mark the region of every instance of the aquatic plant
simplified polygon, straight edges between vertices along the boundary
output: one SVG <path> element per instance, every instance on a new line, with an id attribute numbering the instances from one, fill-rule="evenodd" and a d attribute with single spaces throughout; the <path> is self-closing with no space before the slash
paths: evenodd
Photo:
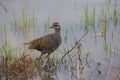
<path id="1" fill-rule="evenodd" d="M 44 34 L 47 34 L 48 31 L 47 30 L 49 27 L 50 22 L 50 18 L 48 17 L 47 21 L 44 22 Z"/>
<path id="2" fill-rule="evenodd" d="M 27 37 L 25 38 L 29 37 L 29 33 L 31 29 L 35 29 L 37 25 L 36 23 L 37 21 L 37 17 L 36 17 L 34 12 L 33 11 L 32 16 L 28 15 L 28 13 L 23 10 L 21 16 L 19 18 L 14 15 L 14 18 L 11 22 L 12 27 L 13 25 L 12 29 L 13 27 L 15 31 L 18 32 L 22 33 L 24 37 Z"/>

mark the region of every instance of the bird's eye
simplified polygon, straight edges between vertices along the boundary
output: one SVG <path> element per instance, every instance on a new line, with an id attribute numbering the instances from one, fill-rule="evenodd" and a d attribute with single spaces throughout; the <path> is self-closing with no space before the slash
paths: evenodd
<path id="1" fill-rule="evenodd" d="M 57 26 L 59 25 L 54 25 Z"/>

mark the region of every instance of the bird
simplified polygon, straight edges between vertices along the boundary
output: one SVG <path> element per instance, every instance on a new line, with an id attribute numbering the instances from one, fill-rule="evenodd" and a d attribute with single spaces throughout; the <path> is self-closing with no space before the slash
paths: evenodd
<path id="1" fill-rule="evenodd" d="M 61 27 L 58 22 L 54 22 L 51 27 L 48 28 L 52 29 L 51 28 L 55 30 L 53 33 L 45 35 L 39 38 L 33 40 L 29 42 L 24 43 L 24 45 L 29 45 L 28 49 L 33 49 L 41 52 L 41 53 L 40 57 L 45 54 L 49 54 L 46 56 L 49 57 L 49 55 L 55 51 L 61 44 L 62 43 L 62 39 L 60 34 L 61 30 Z"/>
<path id="2" fill-rule="evenodd" d="M 99 32 L 94 35 L 100 37 L 105 37 L 106 34 L 103 32 Z"/>

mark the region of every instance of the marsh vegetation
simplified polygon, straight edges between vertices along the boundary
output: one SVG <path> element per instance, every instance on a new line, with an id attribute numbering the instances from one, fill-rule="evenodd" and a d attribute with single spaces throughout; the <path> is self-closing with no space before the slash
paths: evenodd
<path id="1" fill-rule="evenodd" d="M 41 17 L 39 17 L 39 13 L 37 13 L 36 8 L 31 13 L 27 7 L 27 10 L 23 9 L 18 14 L 10 15 L 12 17 L 4 17 L 7 15 L 11 12 L 8 7 L 4 5 L 5 2 L 2 3 L 2 7 L 1 8 L 0 13 L 5 13 L 0 15 L 1 16 L 5 15 L 5 16 L 1 18 L 5 18 L 4 21 L 0 20 L 0 36 L 1 34 L 0 43 L 0 79 L 3 80 L 120 80 L 120 24 L 120 1 L 118 0 L 105 0 L 107 1 L 99 6 L 98 6 L 93 3 L 94 4 L 91 8 L 90 2 L 86 3 L 85 1 L 85 5 L 79 6 L 80 3 L 84 3 L 84 2 L 80 2 L 76 0 L 71 4 L 73 5 L 70 4 L 69 9 L 73 11 L 71 15 L 68 10 L 68 12 L 65 12 L 69 15 L 63 15 L 62 13 L 55 16 L 63 16 L 63 17 L 48 16 L 40 22 Z M 43 35 L 51 33 L 53 31 L 48 29 L 50 25 L 54 20 L 60 21 L 60 22 L 62 29 L 61 35 L 62 37 L 62 45 L 56 51 L 51 54 L 50 59 L 46 58 L 46 55 L 43 55 L 41 59 L 38 58 L 40 54 L 40 52 L 33 50 L 28 50 L 28 47 L 23 45 L 24 42 L 32 40 Z M 62 2 L 59 3 L 54 0 L 50 0 L 54 2 L 48 4 L 62 4 Z M 57 8 L 54 9 L 57 11 L 59 12 Z M 38 2 L 36 2 L 37 7 L 38 6 Z M 43 4 L 47 3 L 43 1 Z M 83 10 L 79 10 L 81 9 L 81 6 Z M 40 8 L 40 10 L 45 11 Z M 36 7 L 35 4 L 33 5 Z M 47 9 L 46 6 L 45 9 Z M 65 2 L 67 5 L 66 1 Z M 96 3 L 97 4 L 100 2 Z M 11 2 L 10 5 L 11 7 Z M 73 7 L 72 9 L 71 6 Z M 72 14 L 75 13 L 74 15 Z M 81 13 L 82 15 L 79 14 Z M 62 21 L 61 20 L 62 17 Z"/>

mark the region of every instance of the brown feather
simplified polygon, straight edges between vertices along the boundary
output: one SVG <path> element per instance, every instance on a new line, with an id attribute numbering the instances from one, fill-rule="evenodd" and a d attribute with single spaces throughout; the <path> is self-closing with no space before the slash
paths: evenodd
<path id="1" fill-rule="evenodd" d="M 61 43 L 60 28 L 59 24 L 58 26 L 56 29 L 56 26 L 54 25 L 59 23 L 54 23 L 52 27 L 53 28 L 55 29 L 55 33 L 49 34 L 44 36 L 40 38 L 38 38 L 27 43 L 27 42 L 23 44 L 25 45 L 29 45 L 29 49 L 35 49 L 39 51 L 41 51 L 42 54 L 44 54 L 48 53 L 49 54 L 56 50 L 60 45 Z"/>

